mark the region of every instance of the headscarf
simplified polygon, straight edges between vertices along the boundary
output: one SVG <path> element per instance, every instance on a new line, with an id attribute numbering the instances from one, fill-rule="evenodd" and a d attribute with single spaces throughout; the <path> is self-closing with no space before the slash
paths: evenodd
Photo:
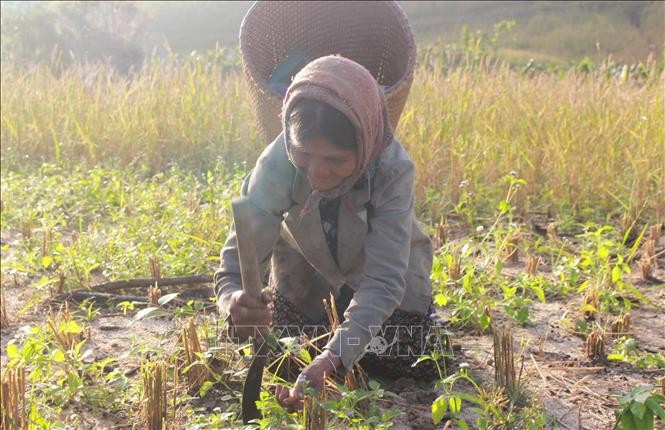
<path id="1" fill-rule="evenodd" d="M 358 63 L 338 55 L 330 55 L 312 61 L 296 74 L 288 89 L 282 105 L 282 117 L 286 148 L 289 158 L 293 164 L 291 153 L 291 139 L 289 133 L 288 120 L 292 109 L 300 100 L 311 99 L 324 103 L 336 109 L 346 116 L 355 128 L 357 147 L 357 161 L 355 171 L 337 187 L 326 191 L 313 190 L 306 200 L 301 216 L 316 207 L 322 199 L 330 200 L 345 195 L 368 170 L 371 164 L 393 140 L 393 133 L 388 114 L 386 100 L 377 82 L 368 70 Z"/>

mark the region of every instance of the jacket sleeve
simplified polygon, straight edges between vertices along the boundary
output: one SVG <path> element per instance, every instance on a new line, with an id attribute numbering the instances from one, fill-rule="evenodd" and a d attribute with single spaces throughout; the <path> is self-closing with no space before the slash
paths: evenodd
<path id="1" fill-rule="evenodd" d="M 294 168 L 288 159 L 283 140 L 280 136 L 266 148 L 259 158 L 253 170 L 243 183 L 241 195 L 249 197 L 252 208 L 252 223 L 255 233 L 256 249 L 261 273 L 265 273 L 273 249 L 279 237 L 283 214 L 291 205 L 291 190 L 294 173 Z M 222 319 L 227 319 L 229 315 L 230 298 L 233 293 L 242 289 L 239 261 L 237 249 L 235 227 L 232 226 L 220 256 L 220 268 L 214 273 L 215 294 L 217 298 L 217 305 Z"/>
<path id="2" fill-rule="evenodd" d="M 364 355 L 366 346 L 388 318 L 401 303 L 406 289 L 405 280 L 410 254 L 410 244 L 412 228 L 414 165 L 407 157 L 392 166 L 379 166 L 374 183 L 379 185 L 372 192 L 371 202 L 374 208 L 374 215 L 369 220 L 369 230 L 364 244 L 365 262 L 364 270 L 357 284 L 357 289 L 345 313 L 345 320 L 338 328 L 325 348 L 340 356 L 345 369 L 351 370 L 354 364 Z"/>

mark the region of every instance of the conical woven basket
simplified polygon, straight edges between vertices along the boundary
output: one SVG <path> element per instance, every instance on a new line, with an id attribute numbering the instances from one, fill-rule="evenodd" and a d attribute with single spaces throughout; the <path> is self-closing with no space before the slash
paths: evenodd
<path id="1" fill-rule="evenodd" d="M 259 121 L 266 140 L 270 142 L 282 131 L 280 116 L 282 96 L 269 85 L 270 76 L 294 49 L 305 53 L 309 61 L 331 54 L 338 54 L 358 62 L 370 71 L 384 89 L 387 101 L 391 123 L 396 128 L 410 90 L 416 59 L 416 48 L 412 31 L 406 14 L 395 1 L 257 1 L 247 13 L 240 28 L 240 45 L 244 72 L 248 80 Z"/>

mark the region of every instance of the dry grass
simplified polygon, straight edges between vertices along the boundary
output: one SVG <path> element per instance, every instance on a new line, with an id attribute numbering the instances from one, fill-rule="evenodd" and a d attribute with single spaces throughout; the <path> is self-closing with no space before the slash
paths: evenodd
<path id="1" fill-rule="evenodd" d="M 153 256 L 149 258 L 149 260 L 150 272 L 153 279 L 160 279 L 161 277 L 161 266 L 158 258 Z"/>
<path id="2" fill-rule="evenodd" d="M 141 405 L 141 420 L 143 428 L 151 430 L 161 430 L 166 427 L 167 419 L 167 363 L 162 360 L 157 362 L 145 362 L 142 368 L 142 379 L 143 387 Z"/>
<path id="3" fill-rule="evenodd" d="M 325 409 L 314 399 L 310 396 L 306 396 L 303 402 L 303 407 L 305 422 L 305 430 L 325 430 L 327 422 L 327 414 Z M 327 390 L 324 385 L 320 402 L 324 402 L 327 401 Z"/>
<path id="4" fill-rule="evenodd" d="M 2 408 L 1 413 L 0 428 L 5 429 L 28 429 L 28 407 L 26 399 L 26 380 L 25 369 L 22 367 L 17 367 L 4 370 L 3 372 L 0 390 L 0 404 Z"/>
<path id="5" fill-rule="evenodd" d="M 520 256 L 519 251 L 519 245 L 521 237 L 520 232 L 513 232 L 506 238 L 506 242 L 504 250 L 504 261 L 510 261 L 514 263 L 520 262 L 519 261 Z"/>
<path id="6" fill-rule="evenodd" d="M 159 306 L 159 300 L 161 297 L 161 289 L 155 283 L 155 285 L 148 288 L 147 293 L 148 302 L 149 306 Z"/>
<path id="7" fill-rule="evenodd" d="M 630 314 L 626 313 L 621 313 L 611 322 L 610 329 L 613 336 L 620 336 L 625 334 L 629 331 L 630 327 L 631 320 L 630 318 Z"/>
<path id="8" fill-rule="evenodd" d="M 603 360 L 606 358 L 605 353 L 605 348 L 604 344 L 605 340 L 605 332 L 597 323 L 587 337 L 586 342 L 585 348 L 586 352 L 586 356 L 591 360 Z"/>
<path id="9" fill-rule="evenodd" d="M 416 191 L 420 210 L 428 211 L 435 221 L 467 192 L 474 196 L 468 204 L 491 209 L 502 193 L 494 184 L 511 170 L 528 182 L 515 197 L 518 214 L 536 207 L 568 212 L 626 214 L 629 221 L 638 217 L 662 220 L 665 216 L 665 125 L 664 74 L 655 74 L 643 85 L 597 74 L 537 74 L 529 77 L 506 67 L 495 69 L 461 67 L 448 73 L 435 69 L 419 69 L 397 133 L 417 165 Z M 220 66 L 192 60 L 185 63 L 169 60 L 149 65 L 133 77 L 123 77 L 102 66 L 73 68 L 54 75 L 45 66 L 26 70 L 2 68 L 1 131 L 3 167 L 17 168 L 28 160 L 94 164 L 145 163 L 152 172 L 163 169 L 170 161 L 202 170 L 220 159 L 229 164 L 245 161 L 252 163 L 266 143 L 261 139 L 242 75 L 238 72 L 225 72 Z"/>
<path id="10" fill-rule="evenodd" d="M 507 393 L 513 393 L 516 388 L 516 374 L 514 364 L 514 351 L 512 331 L 509 327 L 504 327 L 500 330 L 494 329 L 493 331 L 494 353 L 495 379 L 497 386 L 505 388 Z"/>
<path id="11" fill-rule="evenodd" d="M 528 182 L 517 195 L 523 199 L 517 210 L 526 211 L 539 204 L 554 209 L 591 209 L 609 212 L 624 211 L 662 219 L 665 215 L 665 165 L 661 154 L 665 152 L 665 124 L 660 120 L 665 114 L 665 75 L 657 76 L 647 86 L 636 86 L 616 80 L 571 73 L 564 77 L 542 74 L 529 78 L 505 68 L 494 72 L 458 69 L 446 75 L 436 70 L 418 72 L 398 133 L 417 165 L 417 190 L 438 189 L 455 203 L 460 197 L 460 182 L 465 181 L 465 191 L 487 198 L 487 188 L 512 170 Z"/>
<path id="12" fill-rule="evenodd" d="M 531 277 L 535 277 L 537 275 L 539 266 L 541 262 L 541 258 L 535 255 L 528 255 L 526 263 L 526 271 Z"/>
<path id="13" fill-rule="evenodd" d="M 201 347 L 194 318 L 190 317 L 182 328 L 180 336 L 180 342 L 184 353 L 183 364 L 186 371 L 186 375 L 188 386 L 190 391 L 195 391 L 199 389 L 205 380 L 210 376 L 206 364 L 201 362 L 203 355 L 203 351 Z"/>
<path id="14" fill-rule="evenodd" d="M 434 234 L 432 239 L 433 241 L 433 245 L 434 249 L 438 249 L 442 247 L 446 243 L 448 242 L 450 235 L 450 225 L 442 218 L 440 221 L 436 223 L 434 227 L 435 229 Z"/>

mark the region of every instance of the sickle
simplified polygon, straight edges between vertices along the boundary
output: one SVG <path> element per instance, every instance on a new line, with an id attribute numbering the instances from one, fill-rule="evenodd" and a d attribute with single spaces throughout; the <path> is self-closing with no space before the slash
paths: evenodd
<path id="1" fill-rule="evenodd" d="M 245 196 L 233 200 L 232 205 L 235 227 L 236 238 L 243 290 L 257 300 L 261 300 L 262 283 L 259 272 L 259 267 L 257 258 L 254 231 L 251 222 L 252 217 L 251 212 L 250 201 Z M 254 419 L 261 418 L 261 414 L 257 407 L 255 402 L 259 400 L 261 388 L 263 372 L 266 362 L 267 345 L 262 336 L 257 336 L 253 342 L 254 356 L 250 365 L 243 388 L 242 403 L 242 411 L 243 423 L 247 424 Z"/>

